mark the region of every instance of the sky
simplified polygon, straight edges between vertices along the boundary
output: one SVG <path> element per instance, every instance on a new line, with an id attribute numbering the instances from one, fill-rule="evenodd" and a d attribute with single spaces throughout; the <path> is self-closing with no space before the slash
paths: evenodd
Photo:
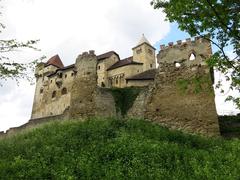
<path id="1" fill-rule="evenodd" d="M 182 32 L 177 28 L 177 24 L 171 24 L 165 20 L 165 14 L 160 10 L 154 10 L 150 5 L 150 0 L 93 0 L 89 1 L 83 0 L 1 0 L 2 7 L 1 11 L 2 13 L 1 20 L 6 26 L 5 30 L 0 35 L 2 39 L 16 39 L 20 41 L 25 41 L 31 39 L 38 39 L 41 41 L 36 45 L 42 51 L 35 51 L 26 49 L 16 52 L 12 52 L 8 55 L 17 62 L 26 62 L 45 55 L 48 59 L 58 53 L 65 66 L 74 63 L 77 56 L 84 51 L 93 50 L 98 54 L 113 50 L 117 52 L 122 59 L 126 57 L 131 56 L 133 47 L 137 44 L 143 33 L 151 43 L 155 46 L 158 52 L 160 44 L 165 44 L 190 37 L 186 33 Z M 7 81 L 0 81 L 2 85 L 0 88 L 0 131 L 4 131 L 11 127 L 19 126 L 27 122 L 30 118 L 35 86 L 26 81 L 20 81 L 18 86 L 15 81 L 9 80 Z M 218 114 L 235 112 L 232 103 L 224 103 L 225 96 L 229 94 L 228 88 L 226 88 L 226 93 L 223 95 L 216 91 L 216 101 Z M 217 74 L 218 79 L 223 76 Z M 230 51 L 228 55 L 232 55 Z"/>

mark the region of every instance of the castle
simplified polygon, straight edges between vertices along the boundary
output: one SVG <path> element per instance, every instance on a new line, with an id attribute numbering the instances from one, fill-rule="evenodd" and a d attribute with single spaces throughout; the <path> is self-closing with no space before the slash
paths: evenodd
<path id="1" fill-rule="evenodd" d="M 135 86 L 147 86 L 151 82 L 153 82 L 156 70 L 156 64 L 155 49 L 149 42 L 143 34 L 140 40 L 136 46 L 132 48 L 133 56 L 120 60 L 119 56 L 116 52 L 112 51 L 102 54 L 97 56 L 97 83 L 99 87 L 104 87 L 109 88 L 114 87 L 121 88 Z M 74 79 L 77 73 L 76 68 L 76 63 L 68 66 L 64 66 L 59 56 L 56 55 L 51 58 L 45 63 L 41 63 L 37 66 L 35 74 L 36 80 L 36 86 L 33 109 L 32 118 L 36 118 L 49 116 L 61 114 L 66 108 L 70 106 L 71 91 Z M 55 107 L 59 107 L 56 109 Z"/>
<path id="2" fill-rule="evenodd" d="M 170 128 L 177 129 L 192 133 L 196 133 L 211 136 L 219 135 L 219 128 L 214 98 L 214 93 L 212 85 L 214 79 L 212 70 L 207 67 L 205 60 L 212 55 L 211 45 L 209 41 L 201 37 L 189 38 L 184 41 L 179 40 L 175 45 L 172 41 L 166 46 L 161 44 L 159 53 L 157 55 L 158 68 L 156 68 L 155 55 L 155 49 L 143 35 L 138 44 L 132 48 L 133 56 L 122 60 L 116 52 L 112 51 L 99 55 L 95 55 L 94 51 L 84 52 L 77 57 L 75 64 L 64 66 L 61 60 L 57 55 L 51 58 L 45 63 L 40 63 L 36 69 L 36 87 L 31 119 L 28 124 L 32 124 L 55 119 L 83 119 L 89 117 L 115 117 L 119 115 L 115 100 L 112 93 L 108 89 L 115 87 L 121 88 L 128 87 L 144 87 L 139 94 L 126 114 L 129 117 L 148 119 L 159 123 Z"/>

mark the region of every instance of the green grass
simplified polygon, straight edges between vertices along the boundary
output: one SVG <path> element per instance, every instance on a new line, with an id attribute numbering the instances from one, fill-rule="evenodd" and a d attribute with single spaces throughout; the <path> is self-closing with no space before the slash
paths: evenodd
<path id="1" fill-rule="evenodd" d="M 138 120 L 92 119 L 84 122 L 76 121 L 68 121 L 52 123 L 43 126 L 5 139 L 0 140 L 0 179 L 7 179 L 104 179 L 190 179 L 240 179 L 240 140 L 231 140 L 227 141 L 219 138 L 205 138 L 198 136 L 189 135 L 176 131 L 171 131 L 158 125 L 142 120 Z"/>

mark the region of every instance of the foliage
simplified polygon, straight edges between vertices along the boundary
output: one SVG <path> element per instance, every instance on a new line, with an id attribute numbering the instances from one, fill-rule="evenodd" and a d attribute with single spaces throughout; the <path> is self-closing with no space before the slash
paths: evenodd
<path id="1" fill-rule="evenodd" d="M 143 88 L 133 87 L 128 87 L 124 88 L 114 88 L 110 89 L 110 91 L 112 94 L 114 98 L 116 107 L 117 108 L 117 112 L 121 112 L 122 117 L 123 116 L 126 115 L 127 111 L 131 108 L 135 100 L 139 93 L 142 89 Z"/>
<path id="2" fill-rule="evenodd" d="M 163 0 L 152 0 L 151 3 L 155 8 L 163 8 L 163 10 L 166 14 L 167 19 L 171 22 L 177 22 L 180 29 L 187 32 L 192 36 L 199 36 L 204 38 L 212 42 L 218 49 L 218 50 L 212 57 L 208 59 L 208 64 L 225 74 L 227 80 L 232 80 L 231 86 L 232 90 L 234 88 L 240 91 L 240 62 L 239 64 L 240 56 L 240 22 L 239 18 L 240 14 L 240 5 L 239 0 L 203 0 L 199 1 L 193 0 L 171 0 L 167 1 Z M 226 54 L 226 50 L 225 49 L 229 46 L 233 47 L 234 52 L 237 56 L 231 60 Z M 237 105 L 240 109 L 240 98 L 230 97 L 226 100 L 233 100 Z M 220 87 L 221 83 L 220 81 L 217 85 L 217 87 Z M 207 33 L 207 36 L 203 35 Z"/>
<path id="3" fill-rule="evenodd" d="M 40 128 L 32 130 L 28 132 L 4 139 L 0 141 L 0 177 L 4 179 L 239 179 L 240 159 L 240 140 L 226 140 L 210 138 L 205 138 L 198 136 L 184 134 L 178 131 L 170 131 L 155 124 L 142 120 L 135 120 L 131 119 L 126 121 L 113 119 L 91 119 L 84 122 L 76 121 L 67 121 L 60 123 L 51 123 Z"/>
<path id="4" fill-rule="evenodd" d="M 176 82 L 176 87 L 179 89 L 180 93 L 184 93 L 182 94 L 189 93 L 194 93 L 196 94 L 206 92 L 204 93 L 208 93 L 212 92 L 212 83 L 210 77 L 207 75 L 202 75 L 200 76 L 196 76 L 191 78 L 185 79 L 178 79 Z"/>
<path id="5" fill-rule="evenodd" d="M 220 126 L 221 133 L 225 136 L 227 137 L 228 135 L 232 136 L 236 136 L 240 137 L 240 114 L 234 116 L 233 115 L 231 116 L 220 116 L 218 117 Z"/>
<path id="6" fill-rule="evenodd" d="M 27 48 L 37 50 L 39 50 L 35 47 L 33 46 L 40 40 L 30 40 L 26 42 L 20 42 L 15 39 L 1 39 L 0 42 L 0 80 L 8 80 L 9 78 L 17 81 L 17 83 L 19 79 L 26 79 L 30 81 L 32 80 L 32 77 L 28 73 L 33 72 L 36 65 L 39 61 L 45 58 L 45 56 L 43 56 L 38 59 L 32 61 L 28 63 L 21 63 L 17 62 L 14 60 L 9 58 L 9 56 L 8 56 L 10 52 L 14 52 Z M 5 25 L 1 23 L 0 24 L 0 34 L 4 28 L 5 30 Z"/>

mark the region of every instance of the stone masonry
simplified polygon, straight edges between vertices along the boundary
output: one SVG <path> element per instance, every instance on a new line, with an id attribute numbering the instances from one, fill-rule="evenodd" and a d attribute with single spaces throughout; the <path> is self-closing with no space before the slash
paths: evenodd
<path id="1" fill-rule="evenodd" d="M 115 107 L 111 105 L 115 103 L 111 94 L 97 87 L 97 58 L 93 51 L 89 51 L 89 53 L 85 52 L 77 58 L 75 65 L 76 67 L 77 73 L 73 83 L 71 95 L 70 114 L 70 118 L 76 119 L 77 118 L 85 118 L 97 116 L 114 116 L 116 112 Z"/>
<path id="2" fill-rule="evenodd" d="M 209 42 L 201 38 L 197 38 L 193 41 L 188 39 L 184 44 L 180 41 L 175 45 L 170 42 L 168 47 L 162 45 L 158 57 L 159 68 L 155 77 L 154 85 L 149 86 L 148 90 L 141 93 L 130 110 L 129 116 L 143 118 L 151 120 L 173 129 L 179 129 L 187 132 L 207 135 L 210 136 L 214 136 L 219 135 L 219 127 L 215 104 L 214 101 L 214 93 L 212 85 L 211 73 L 210 69 L 206 66 L 205 59 L 211 55 L 211 46 Z M 139 112 L 138 108 L 141 108 L 143 112 Z M 191 54 L 193 54 L 194 58 L 190 59 Z"/>
<path id="3" fill-rule="evenodd" d="M 187 38 L 186 42 L 177 41 L 177 44 L 169 43 L 168 46 L 161 45 L 160 51 L 157 56 L 157 60 L 159 65 L 154 80 L 142 90 L 127 113 L 128 117 L 147 119 L 173 129 L 178 129 L 190 133 L 195 133 L 210 136 L 217 136 L 220 134 L 218 121 L 214 99 L 214 93 L 212 85 L 213 81 L 213 74 L 206 64 L 205 60 L 212 55 L 210 42 L 202 38 L 197 37 L 193 40 Z M 98 58 L 92 50 L 79 55 L 74 66 L 62 68 L 49 66 L 37 70 L 38 74 L 37 80 L 39 81 L 36 87 L 35 99 L 39 102 L 34 102 L 32 119 L 26 124 L 19 128 L 11 128 L 9 132 L 15 132 L 26 127 L 32 127 L 36 124 L 49 121 L 52 118 L 56 120 L 73 119 L 83 119 L 91 117 L 117 117 L 116 107 L 116 103 L 112 94 L 107 88 L 102 88 L 98 86 Z M 52 91 L 53 88 L 56 89 L 55 95 Z M 52 83 L 53 79 L 54 77 L 56 82 Z M 43 86 L 47 87 L 42 91 Z M 65 91 L 66 86 L 69 91 Z M 43 78 L 47 75 L 48 79 Z M 49 67 L 53 69 L 45 69 Z M 70 76 L 70 80 L 66 79 Z M 40 91 L 40 95 L 36 94 Z M 61 66 L 61 63 L 56 64 Z M 58 105 L 54 102 L 58 102 Z"/>

